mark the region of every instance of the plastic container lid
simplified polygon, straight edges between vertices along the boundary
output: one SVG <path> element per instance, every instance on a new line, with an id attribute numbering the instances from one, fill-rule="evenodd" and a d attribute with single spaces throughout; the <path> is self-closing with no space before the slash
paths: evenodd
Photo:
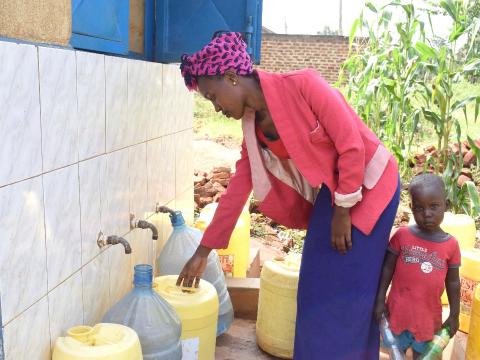
<path id="1" fill-rule="evenodd" d="M 181 226 L 185 224 L 185 221 L 181 212 L 182 211 L 175 211 L 175 214 L 170 214 L 170 218 L 172 225 L 172 226 L 176 227 Z"/>
<path id="2" fill-rule="evenodd" d="M 194 319 L 218 313 L 218 296 L 216 290 L 213 285 L 201 278 L 198 288 L 187 288 L 176 286 L 178 275 L 169 275 L 165 276 L 161 276 L 154 279 L 154 290 L 158 292 L 162 297 L 174 307 L 181 319 Z"/>

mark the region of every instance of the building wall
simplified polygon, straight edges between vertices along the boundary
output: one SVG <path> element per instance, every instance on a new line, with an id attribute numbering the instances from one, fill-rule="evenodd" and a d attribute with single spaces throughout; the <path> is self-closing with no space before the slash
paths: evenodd
<path id="1" fill-rule="evenodd" d="M 130 0 L 129 27 L 129 50 L 139 54 L 144 54 L 144 40 L 145 20 L 144 22 L 145 14 L 145 0 Z"/>
<path id="2" fill-rule="evenodd" d="M 0 37 L 4 37 L 20 39 L 35 42 L 40 42 L 63 45 L 68 44 L 71 36 L 71 0 L 17 0 L 13 1 L 0 1 Z"/>
<path id="3" fill-rule="evenodd" d="M 308 67 L 317 69 L 328 82 L 333 83 L 337 81 L 340 66 L 348 55 L 348 37 L 338 36 L 312 35 L 291 35 L 262 33 L 261 61 L 259 68 L 269 71 L 276 72 L 285 72 L 304 68 Z"/>
<path id="4" fill-rule="evenodd" d="M 98 322 L 106 310 L 131 289 L 133 265 L 139 263 L 153 263 L 170 231 L 169 219 L 162 215 L 151 215 L 157 202 L 183 210 L 189 223 L 193 222 L 193 170 L 192 147 L 193 98 L 186 90 L 176 65 L 165 65 L 76 51 L 4 42 L 0 42 L 0 174 L 0 292 L 5 356 L 7 360 L 50 359 L 55 339 L 72 326 L 82 324 L 92 325 Z M 97 247 L 97 234 L 101 231 L 106 235 L 121 235 L 130 242 L 133 252 L 127 256 L 119 244 L 102 250 Z M 148 218 L 159 227 L 160 240 L 153 241 L 149 230 L 129 229 L 129 216 L 132 211 L 139 218 Z"/>

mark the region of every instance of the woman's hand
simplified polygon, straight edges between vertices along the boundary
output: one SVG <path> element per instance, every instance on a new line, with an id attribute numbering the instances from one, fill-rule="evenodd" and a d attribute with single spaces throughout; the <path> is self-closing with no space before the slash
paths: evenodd
<path id="1" fill-rule="evenodd" d="M 188 261 L 183 268 L 177 280 L 176 285 L 178 286 L 182 285 L 182 281 L 184 287 L 191 287 L 193 286 L 198 287 L 199 285 L 200 279 L 207 265 L 207 260 L 208 256 L 212 249 L 199 245 L 199 246 L 193 256 Z"/>
<path id="2" fill-rule="evenodd" d="M 352 248 L 351 233 L 351 224 L 350 209 L 335 205 L 334 208 L 334 212 L 332 221 L 331 236 L 331 243 L 333 248 L 337 250 L 343 255 Z"/>

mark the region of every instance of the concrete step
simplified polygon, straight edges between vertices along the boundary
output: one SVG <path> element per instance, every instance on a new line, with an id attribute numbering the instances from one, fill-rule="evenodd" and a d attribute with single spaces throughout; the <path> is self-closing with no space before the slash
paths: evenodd
<path id="1" fill-rule="evenodd" d="M 237 278 L 227 278 L 226 280 L 228 289 L 233 306 L 234 312 L 236 318 L 241 318 L 255 320 L 257 319 L 258 302 L 260 283 L 260 278 L 245 278 L 241 279 Z"/>
<path id="2" fill-rule="evenodd" d="M 247 277 L 250 278 L 256 278 L 260 277 L 261 268 L 260 255 L 260 248 L 256 247 L 251 247 L 250 250 L 249 266 L 247 270 Z"/>

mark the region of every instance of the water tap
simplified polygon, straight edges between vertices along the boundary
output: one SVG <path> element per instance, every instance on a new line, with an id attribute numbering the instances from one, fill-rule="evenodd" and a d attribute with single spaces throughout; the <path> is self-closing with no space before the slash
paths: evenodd
<path id="1" fill-rule="evenodd" d="M 107 237 L 101 232 L 99 232 L 97 240 L 97 245 L 98 245 L 100 249 L 108 245 L 114 245 L 119 244 L 119 243 L 123 245 L 125 249 L 125 254 L 130 254 L 132 251 L 131 247 L 127 240 L 122 237 L 114 235 L 107 236 Z"/>
<path id="2" fill-rule="evenodd" d="M 145 220 L 136 220 L 135 216 L 132 212 L 130 215 L 130 229 L 140 228 L 141 229 L 150 229 L 152 232 L 152 239 L 157 241 L 158 237 L 158 232 L 157 227 L 153 224 Z"/>

